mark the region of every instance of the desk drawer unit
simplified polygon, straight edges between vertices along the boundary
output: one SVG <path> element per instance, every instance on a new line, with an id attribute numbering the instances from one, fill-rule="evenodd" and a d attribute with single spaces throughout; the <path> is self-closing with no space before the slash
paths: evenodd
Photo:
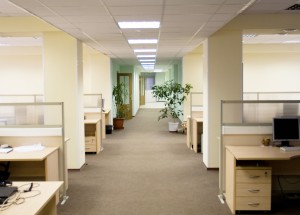
<path id="1" fill-rule="evenodd" d="M 88 136 L 86 137 L 85 138 L 85 152 L 96 152 L 96 146 L 97 148 L 96 143 L 97 145 L 96 141 L 96 137 L 94 136 Z"/>
<path id="2" fill-rule="evenodd" d="M 236 210 L 271 210 L 271 168 L 267 167 L 237 167 L 236 170 L 236 193 L 235 191 Z"/>

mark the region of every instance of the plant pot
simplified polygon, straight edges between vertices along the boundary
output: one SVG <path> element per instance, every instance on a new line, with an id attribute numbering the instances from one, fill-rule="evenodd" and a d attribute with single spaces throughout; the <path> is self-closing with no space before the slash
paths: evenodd
<path id="1" fill-rule="evenodd" d="M 169 122 L 169 130 L 170 132 L 174 132 L 178 130 L 179 122 Z"/>
<path id="2" fill-rule="evenodd" d="M 124 118 L 113 118 L 113 123 L 114 129 L 124 129 L 124 125 L 123 127 L 124 122 Z"/>

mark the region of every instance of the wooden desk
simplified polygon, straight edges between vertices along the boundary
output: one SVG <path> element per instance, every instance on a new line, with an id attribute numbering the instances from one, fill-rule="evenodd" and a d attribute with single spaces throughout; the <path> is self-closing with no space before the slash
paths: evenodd
<path id="1" fill-rule="evenodd" d="M 99 118 L 97 119 L 88 119 L 84 120 L 85 128 L 85 152 L 94 152 L 97 154 L 101 151 L 103 150 L 102 142 L 102 138 L 101 137 L 102 133 L 100 127 L 101 119 Z"/>
<path id="2" fill-rule="evenodd" d="M 1 215 L 14 215 L 18 214 L 43 215 L 56 215 L 57 213 L 57 206 L 56 208 L 57 199 L 56 194 L 60 188 L 62 186 L 63 182 L 59 181 L 51 182 L 34 182 L 39 184 L 39 186 L 34 188 L 33 189 L 33 190 L 37 190 L 41 192 L 40 195 L 30 198 L 26 198 L 24 203 L 17 205 L 11 205 L 7 210 L 1 211 Z M 28 182 L 13 182 L 13 186 L 18 186 L 18 187 L 24 184 L 28 184 Z M 30 193 L 27 194 L 30 196 Z"/>
<path id="3" fill-rule="evenodd" d="M 0 157 L 0 161 L 11 161 L 9 170 L 11 173 L 10 180 L 18 180 L 16 181 L 24 180 L 38 180 L 55 181 L 59 181 L 59 176 L 58 153 L 58 147 L 47 147 L 41 151 L 25 152 L 17 152 L 13 151 L 6 154 L 2 153 Z"/>
<path id="4" fill-rule="evenodd" d="M 226 165 L 225 180 L 225 193 L 226 201 L 232 213 L 235 214 L 237 210 L 271 210 L 271 175 L 272 167 L 268 165 L 260 165 L 261 161 L 282 161 L 286 162 L 294 158 L 300 157 L 300 151 L 293 151 L 285 152 L 276 147 L 250 146 L 226 146 L 226 160 L 225 167 Z M 245 165 L 238 163 L 244 161 L 249 161 L 249 163 Z M 250 190 L 254 190 L 257 192 L 250 192 Z"/>

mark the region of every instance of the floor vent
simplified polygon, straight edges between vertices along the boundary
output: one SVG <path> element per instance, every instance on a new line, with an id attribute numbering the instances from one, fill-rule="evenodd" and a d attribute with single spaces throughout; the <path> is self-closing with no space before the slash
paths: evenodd
<path id="1" fill-rule="evenodd" d="M 291 6 L 286 9 L 287 10 L 300 10 L 300 4 L 295 4 Z"/>

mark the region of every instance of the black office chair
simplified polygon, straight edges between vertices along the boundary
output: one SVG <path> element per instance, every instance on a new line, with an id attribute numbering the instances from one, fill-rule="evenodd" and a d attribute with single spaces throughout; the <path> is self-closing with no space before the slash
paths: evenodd
<path id="1" fill-rule="evenodd" d="M 0 165 L 0 182 L 4 182 L 4 181 L 8 180 L 8 179 L 10 175 L 9 168 L 10 162 L 1 162 Z"/>

